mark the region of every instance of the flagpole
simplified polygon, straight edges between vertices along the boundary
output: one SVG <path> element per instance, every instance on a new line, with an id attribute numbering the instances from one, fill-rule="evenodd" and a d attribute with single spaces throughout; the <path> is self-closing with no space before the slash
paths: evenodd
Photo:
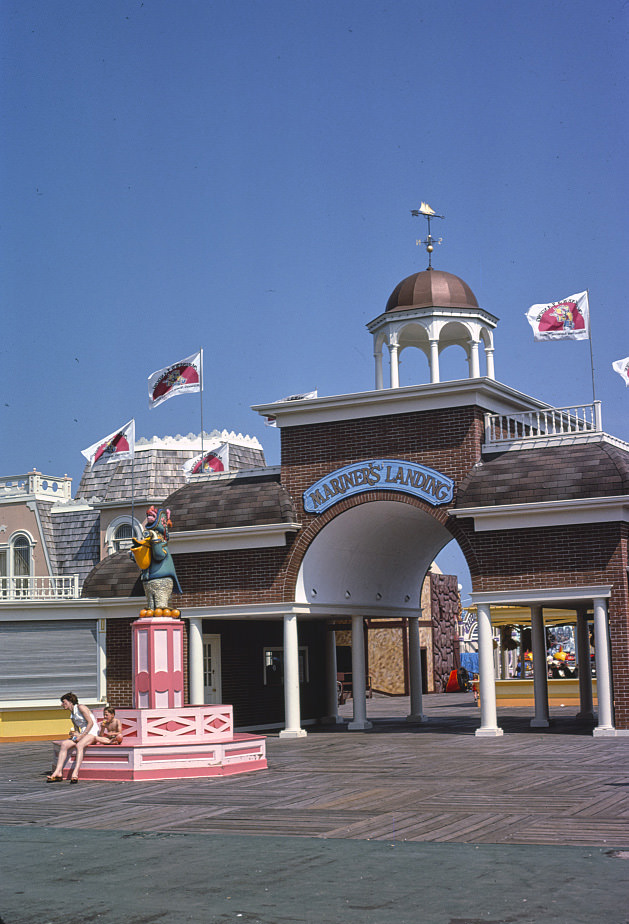
<path id="1" fill-rule="evenodd" d="M 203 349 L 201 346 L 200 351 L 200 406 L 201 428 L 201 471 L 203 471 L 203 457 L 204 447 L 203 436 L 204 432 L 203 415 Z"/>
<path id="2" fill-rule="evenodd" d="M 592 324 L 591 309 L 589 299 L 589 288 L 586 290 L 588 302 L 588 316 L 589 328 L 588 337 L 590 350 L 592 385 L 593 403 L 596 402 L 594 370 L 593 350 L 592 343 Z"/>
<path id="3" fill-rule="evenodd" d="M 135 420 L 133 420 L 134 428 L 134 438 L 133 453 L 131 458 L 132 462 L 131 481 L 131 516 L 132 538 L 135 534 L 134 519 L 134 472 L 135 450 Z"/>

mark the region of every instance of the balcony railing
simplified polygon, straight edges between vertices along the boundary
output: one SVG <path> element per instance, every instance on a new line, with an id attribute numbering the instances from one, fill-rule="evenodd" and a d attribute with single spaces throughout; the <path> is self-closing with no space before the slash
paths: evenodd
<path id="1" fill-rule="evenodd" d="M 596 401 L 590 404 L 576 405 L 567 407 L 538 409 L 511 415 L 485 414 L 485 448 L 494 446 L 499 447 L 509 443 L 533 440 L 543 440 L 573 437 L 602 432 L 601 401 Z"/>
<path id="2" fill-rule="evenodd" d="M 79 584 L 78 575 L 74 575 L 50 577 L 46 576 L 32 577 L 0 577 L 0 602 L 27 601 L 53 601 L 67 599 L 77 599 L 79 595 Z"/>

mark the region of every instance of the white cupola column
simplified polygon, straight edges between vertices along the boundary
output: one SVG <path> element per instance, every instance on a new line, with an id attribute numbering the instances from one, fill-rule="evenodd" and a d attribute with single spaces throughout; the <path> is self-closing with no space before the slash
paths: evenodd
<path id="1" fill-rule="evenodd" d="M 383 381 L 383 368 L 382 345 L 378 348 L 374 348 L 375 372 L 375 390 L 381 390 L 384 388 Z"/>
<path id="2" fill-rule="evenodd" d="M 430 339 L 430 367 L 431 383 L 440 383 L 439 357 L 439 343 L 438 339 Z"/>
<path id="3" fill-rule="evenodd" d="M 479 342 L 476 340 L 471 340 L 470 345 L 470 378 L 476 378 L 480 377 L 479 352 Z"/>
<path id="4" fill-rule="evenodd" d="M 494 359 L 494 351 L 493 347 L 486 347 L 485 350 L 486 361 L 487 377 L 492 380 L 495 380 Z"/>
<path id="5" fill-rule="evenodd" d="M 399 388 L 399 346 L 397 341 L 392 341 L 389 346 L 390 352 L 390 388 Z"/>

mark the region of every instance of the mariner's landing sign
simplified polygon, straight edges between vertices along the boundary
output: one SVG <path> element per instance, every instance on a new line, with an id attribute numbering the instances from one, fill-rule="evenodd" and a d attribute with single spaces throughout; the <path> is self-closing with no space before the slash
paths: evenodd
<path id="1" fill-rule="evenodd" d="M 334 471 L 315 483 L 303 493 L 304 511 L 312 513 L 321 513 L 342 499 L 366 491 L 398 491 L 418 497 L 434 506 L 450 502 L 453 497 L 454 481 L 439 472 L 421 465 L 401 460 L 379 459 L 356 463 Z"/>

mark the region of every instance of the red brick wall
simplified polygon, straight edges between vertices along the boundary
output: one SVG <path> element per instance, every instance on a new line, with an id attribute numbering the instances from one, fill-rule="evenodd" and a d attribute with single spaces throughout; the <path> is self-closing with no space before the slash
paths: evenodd
<path id="1" fill-rule="evenodd" d="M 107 688 L 107 697 L 109 704 L 117 708 L 133 708 L 132 683 L 132 661 L 131 628 L 132 619 L 108 619 L 107 624 L 107 674 L 106 678 Z"/>
<path id="2" fill-rule="evenodd" d="M 180 610 L 192 605 L 226 605 L 283 600 L 283 569 L 290 553 L 293 538 L 289 535 L 288 544 L 284 547 L 243 550 L 230 550 L 173 556 L 178 578 L 184 592 L 172 598 Z"/>
<path id="3" fill-rule="evenodd" d="M 281 430 L 282 472 L 282 483 L 292 496 L 305 523 L 316 515 L 303 512 L 302 493 L 313 483 L 333 470 L 367 458 L 393 457 L 425 465 L 451 477 L 457 486 L 481 456 L 481 445 L 484 432 L 483 411 L 474 407 L 463 407 L 288 428 Z"/>

